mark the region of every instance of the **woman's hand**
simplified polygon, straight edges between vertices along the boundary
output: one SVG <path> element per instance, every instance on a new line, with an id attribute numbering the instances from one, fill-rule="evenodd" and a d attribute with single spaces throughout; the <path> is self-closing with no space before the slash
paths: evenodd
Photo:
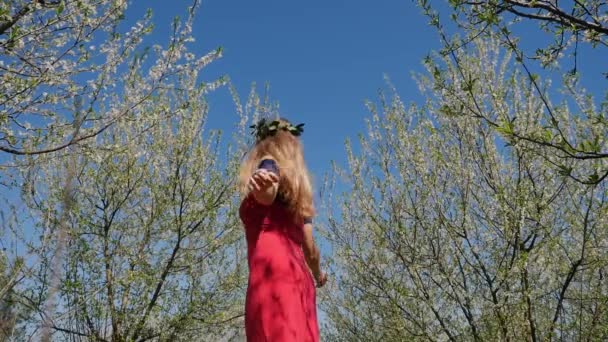
<path id="1" fill-rule="evenodd" d="M 259 169 L 250 177 L 248 185 L 250 191 L 265 191 L 274 184 L 279 182 L 279 179 L 277 175 L 264 169 Z"/>
<path id="2" fill-rule="evenodd" d="M 323 287 L 327 281 L 327 273 L 323 272 L 321 272 L 321 274 L 317 277 L 316 282 L 316 287 L 319 288 Z"/>
<path id="3" fill-rule="evenodd" d="M 264 169 L 258 169 L 250 178 L 248 184 L 249 191 L 252 193 L 257 202 L 261 204 L 266 206 L 270 205 L 274 202 L 278 189 L 279 177 L 274 173 L 268 171 Z"/>

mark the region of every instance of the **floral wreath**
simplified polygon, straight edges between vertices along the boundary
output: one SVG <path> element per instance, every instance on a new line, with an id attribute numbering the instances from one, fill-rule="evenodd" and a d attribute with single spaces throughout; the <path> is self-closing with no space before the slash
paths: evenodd
<path id="1" fill-rule="evenodd" d="M 256 137 L 256 141 L 260 141 L 270 136 L 274 136 L 279 130 L 283 130 L 289 132 L 294 136 L 299 137 L 303 133 L 304 129 L 303 130 L 304 122 L 297 125 L 294 125 L 288 122 L 276 120 L 270 121 L 262 117 L 258 123 L 250 126 L 252 130 L 251 134 Z"/>

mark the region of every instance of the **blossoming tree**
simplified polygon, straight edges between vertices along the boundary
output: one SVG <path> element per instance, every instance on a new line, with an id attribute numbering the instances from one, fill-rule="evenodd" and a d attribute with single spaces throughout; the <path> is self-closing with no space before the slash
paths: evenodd
<path id="1" fill-rule="evenodd" d="M 12 326 L 2 324 L 2 338 L 21 340 L 91 340 L 104 341 L 199 340 L 201 336 L 213 341 L 231 336 L 240 323 L 243 277 L 240 225 L 235 215 L 236 194 L 233 186 L 243 134 L 231 141 L 205 126 L 209 112 L 207 94 L 227 82 L 225 78 L 204 80 L 203 68 L 221 56 L 221 48 L 201 57 L 188 51 L 198 1 L 193 1 L 185 21 L 174 20 L 168 44 L 143 45 L 153 26 L 151 11 L 129 28 L 123 29 L 127 2 L 118 0 L 38 1 L 21 0 L 0 3 L 0 184 L 3 188 L 2 227 L 2 302 L 11 306 L 1 305 L 4 317 L 11 317 Z M 245 128 L 246 117 L 241 108 L 240 130 Z"/>
<path id="2" fill-rule="evenodd" d="M 545 106 L 527 75 L 516 68 L 513 54 L 504 50 L 498 39 L 485 38 L 454 51 L 458 64 L 450 54 L 437 54 L 425 60 L 428 72 L 417 79 L 427 101 L 421 106 L 405 106 L 394 89 L 376 105 L 370 104 L 371 115 L 367 134 L 360 138 L 360 151 L 348 148 L 349 164 L 345 171 L 338 169 L 338 181 L 345 181 L 346 192 L 330 200 L 341 209 L 331 212 L 326 233 L 333 249 L 336 282 L 321 302 L 328 316 L 327 337 L 335 341 L 470 340 L 533 341 L 559 339 L 570 340 L 603 340 L 607 337 L 608 283 L 605 279 L 608 268 L 608 222 L 607 181 L 580 183 L 554 164 L 576 165 L 581 169 L 606 168 L 606 161 L 565 159 L 559 149 L 540 149 L 536 141 L 513 139 L 513 133 L 535 134 Z M 584 131 L 597 137 L 595 122 L 582 120 L 576 113 L 589 107 L 592 99 L 579 95 L 582 90 L 565 87 L 575 101 L 572 106 L 562 106 L 556 113 L 567 138 L 573 141 Z M 605 149 L 607 136 L 598 136 L 598 144 Z M 512 128 L 496 127 L 488 122 L 503 122 Z"/>

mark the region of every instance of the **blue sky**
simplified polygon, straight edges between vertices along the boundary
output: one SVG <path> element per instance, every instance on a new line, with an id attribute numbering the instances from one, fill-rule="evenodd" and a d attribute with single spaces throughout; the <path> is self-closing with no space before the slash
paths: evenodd
<path id="1" fill-rule="evenodd" d="M 345 156 L 344 142 L 347 137 L 355 138 L 358 132 L 362 132 L 368 114 L 363 100 L 376 98 L 377 91 L 385 85 L 383 75 L 388 74 L 399 90 L 409 101 L 418 98 L 416 86 L 411 78 L 411 72 L 420 70 L 422 58 L 432 49 L 439 47 L 439 39 L 413 1 L 403 0 L 325 0 L 314 0 L 303 2 L 271 0 L 203 0 L 195 23 L 193 51 L 201 55 L 222 45 L 225 57 L 208 67 L 205 77 L 211 79 L 223 74 L 229 75 L 243 100 L 248 95 L 252 82 L 256 82 L 261 93 L 265 83 L 269 83 L 271 99 L 279 102 L 281 114 L 295 122 L 305 122 L 304 141 L 307 161 L 318 186 L 333 159 L 343 163 Z M 164 43 L 170 30 L 169 24 L 175 15 L 185 16 L 185 8 L 191 1 L 134 1 L 126 18 L 137 18 L 150 6 L 154 14 L 155 30 L 150 39 Z M 230 131 L 236 122 L 236 114 L 227 89 L 221 89 L 209 95 L 211 106 L 208 127 Z"/>

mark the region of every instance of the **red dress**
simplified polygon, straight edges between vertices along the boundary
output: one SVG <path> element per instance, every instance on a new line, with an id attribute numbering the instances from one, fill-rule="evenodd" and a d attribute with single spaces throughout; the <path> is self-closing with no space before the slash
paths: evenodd
<path id="1" fill-rule="evenodd" d="M 246 299 L 245 318 L 247 342 L 319 342 L 319 333 L 316 310 L 316 298 L 314 282 L 305 260 L 302 249 L 303 233 L 303 226 L 296 224 L 285 206 L 278 201 L 269 206 L 260 205 L 252 196 L 248 196 L 240 205 L 240 217 L 245 227 L 248 247 L 249 280 Z"/>

